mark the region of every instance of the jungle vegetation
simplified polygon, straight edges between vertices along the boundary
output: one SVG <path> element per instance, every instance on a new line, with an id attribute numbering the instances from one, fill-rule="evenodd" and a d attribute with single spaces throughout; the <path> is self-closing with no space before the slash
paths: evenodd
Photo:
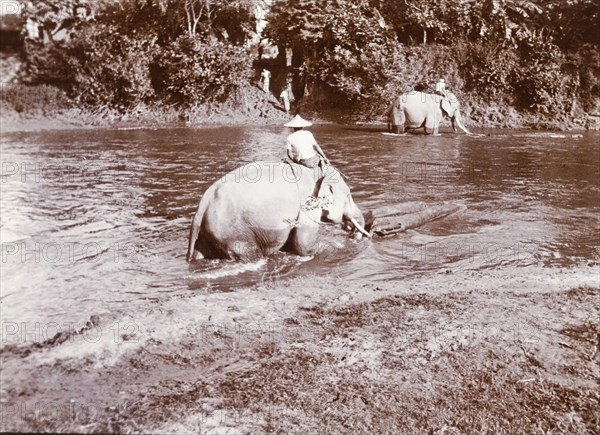
<path id="1" fill-rule="evenodd" d="M 339 106 L 350 112 L 379 113 L 394 95 L 412 89 L 429 89 L 442 76 L 451 90 L 466 101 L 510 107 L 519 112 L 562 118 L 598 110 L 600 65 L 599 42 L 600 0 L 269 0 L 35 0 L 28 2 L 21 12 L 22 40 L 21 56 L 24 63 L 19 79 L 22 83 L 60 88 L 76 104 L 92 107 L 102 105 L 125 111 L 143 104 L 164 104 L 183 107 L 231 101 L 253 81 L 267 61 L 273 73 L 289 78 L 296 98 L 308 99 L 320 107 Z M 277 58 L 258 62 L 258 42 L 262 40 L 280 49 Z M 256 33 L 259 8 L 267 10 L 266 25 L 259 38 Z M 291 65 L 286 64 L 286 48 L 292 52 Z"/>

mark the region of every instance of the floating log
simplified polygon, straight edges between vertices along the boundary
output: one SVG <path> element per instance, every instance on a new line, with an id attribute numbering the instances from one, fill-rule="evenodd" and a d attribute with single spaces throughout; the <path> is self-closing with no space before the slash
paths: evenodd
<path id="1" fill-rule="evenodd" d="M 419 202 L 407 202 L 391 206 L 384 206 L 376 208 L 373 212 L 374 216 L 379 218 L 388 216 L 405 214 L 418 212 L 423 210 L 427 208 L 428 204 L 424 202 L 418 201 Z"/>
<path id="2" fill-rule="evenodd" d="M 408 203 L 393 207 L 384 207 L 377 209 L 373 212 L 368 212 L 365 216 L 365 229 L 375 235 L 382 237 L 390 236 L 441 218 L 446 217 L 456 212 L 465 210 L 467 206 L 454 204 L 441 204 L 432 206 L 428 206 L 423 203 Z"/>

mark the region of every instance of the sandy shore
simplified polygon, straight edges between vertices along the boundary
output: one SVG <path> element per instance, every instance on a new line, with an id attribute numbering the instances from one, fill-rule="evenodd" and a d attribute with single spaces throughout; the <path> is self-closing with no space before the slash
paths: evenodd
<path id="1" fill-rule="evenodd" d="M 1 353 L 3 382 L 1 400 L 4 407 L 3 430 L 40 431 L 192 433 L 437 433 L 598 433 L 600 422 L 598 413 L 600 288 L 598 264 L 569 269 L 533 267 L 440 273 L 377 285 L 367 282 L 349 282 L 333 277 L 306 277 L 280 281 L 275 277 L 258 286 L 229 293 L 195 293 L 148 309 L 146 315 L 132 320 L 137 328 L 115 340 L 90 343 L 79 335 L 34 346 L 4 346 Z M 90 319 L 98 325 L 103 319 Z"/>

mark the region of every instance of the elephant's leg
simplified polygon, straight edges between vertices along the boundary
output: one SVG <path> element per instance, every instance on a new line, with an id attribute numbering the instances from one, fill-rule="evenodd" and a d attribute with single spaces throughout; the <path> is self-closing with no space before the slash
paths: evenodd
<path id="1" fill-rule="evenodd" d="M 405 134 L 410 133 L 423 127 L 423 124 L 416 123 L 412 122 L 406 122 L 404 125 L 404 132 Z"/>
<path id="2" fill-rule="evenodd" d="M 308 256 L 313 254 L 317 249 L 318 231 L 318 227 L 308 226 L 298 226 L 291 231 L 289 242 L 286 244 L 289 249 L 301 256 Z"/>
<path id="3" fill-rule="evenodd" d="M 238 240 L 227 244 L 227 257 L 231 259 L 240 260 L 250 260 L 262 257 L 262 252 L 259 248 L 254 241 Z"/>
<path id="4" fill-rule="evenodd" d="M 227 252 L 229 258 L 238 259 L 250 260 L 270 255 L 278 251 L 285 243 L 289 236 L 289 230 L 267 230 L 256 227 L 252 227 L 244 231 L 239 231 L 236 238 L 227 242 Z"/>
<path id="5" fill-rule="evenodd" d="M 395 134 L 399 134 L 405 123 L 405 116 L 403 108 L 395 105 L 390 108 L 388 118 L 388 132 Z"/>
<path id="6" fill-rule="evenodd" d="M 423 126 L 426 135 L 432 135 L 436 136 L 439 135 L 438 130 L 439 123 L 438 125 L 435 121 L 436 120 L 432 121 L 430 118 L 426 119 Z"/>

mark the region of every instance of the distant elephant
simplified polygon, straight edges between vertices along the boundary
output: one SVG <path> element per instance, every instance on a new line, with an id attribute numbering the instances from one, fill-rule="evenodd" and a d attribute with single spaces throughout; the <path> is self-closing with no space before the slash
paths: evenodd
<path id="1" fill-rule="evenodd" d="M 387 112 L 388 130 L 392 133 L 400 133 L 407 132 L 414 129 L 424 128 L 426 134 L 438 134 L 439 125 L 444 115 L 449 117 L 452 122 L 452 128 L 456 131 L 455 122 L 466 134 L 472 134 L 462 125 L 458 99 L 453 93 L 447 91 L 445 97 L 438 94 L 429 94 L 421 92 L 412 91 L 401 95 L 395 99 L 389 107 Z M 399 131 L 403 125 L 405 131 Z"/>
<path id="2" fill-rule="evenodd" d="M 303 255 L 311 255 L 317 248 L 319 226 L 325 222 L 344 224 L 345 230 L 357 230 L 356 237 L 371 236 L 364 228 L 364 219 L 339 171 L 328 165 L 323 171 L 319 168 L 312 169 L 294 163 L 274 162 L 255 162 L 236 169 L 211 185 L 202 196 L 190 230 L 187 259 L 191 261 L 198 258 L 247 259 L 270 255 L 281 250 Z"/>

